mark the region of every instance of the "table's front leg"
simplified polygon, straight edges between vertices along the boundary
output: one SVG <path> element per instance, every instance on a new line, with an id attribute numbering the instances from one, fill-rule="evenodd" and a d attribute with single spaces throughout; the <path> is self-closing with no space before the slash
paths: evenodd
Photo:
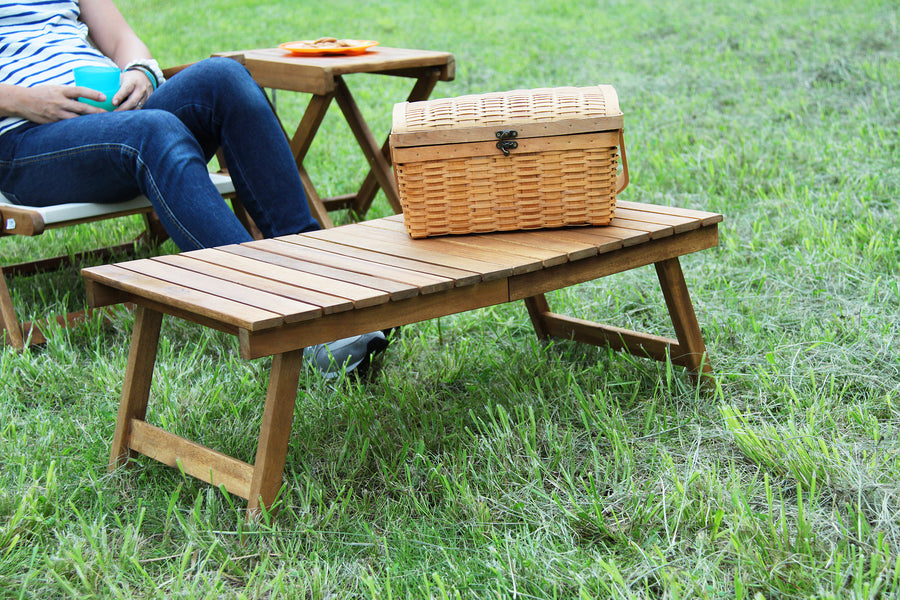
<path id="1" fill-rule="evenodd" d="M 550 334 L 545 318 L 550 312 L 549 304 L 544 294 L 539 294 L 524 299 L 524 301 L 537 336 L 543 342 L 548 341 Z"/>
<path id="2" fill-rule="evenodd" d="M 132 454 L 129 445 L 133 420 L 144 420 L 148 403 L 153 371 L 156 359 L 162 318 L 163 314 L 138 305 L 135 309 L 135 320 L 122 394 L 111 450 L 109 465 L 110 470 L 125 464 Z"/>
<path id="3" fill-rule="evenodd" d="M 274 356 L 269 383 L 248 500 L 248 516 L 258 515 L 262 507 L 271 508 L 281 488 L 298 386 L 302 355 L 302 349 L 285 352 Z"/>

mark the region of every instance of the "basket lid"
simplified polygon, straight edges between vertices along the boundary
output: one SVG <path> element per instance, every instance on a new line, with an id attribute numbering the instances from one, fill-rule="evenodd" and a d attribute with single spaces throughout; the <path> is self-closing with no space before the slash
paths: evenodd
<path id="1" fill-rule="evenodd" d="M 515 129 L 520 137 L 540 137 L 614 130 L 622 128 L 623 117 L 615 90 L 610 84 L 585 87 L 564 87 L 509 91 L 424 101 L 399 103 L 394 106 L 391 143 L 397 146 L 407 146 L 493 140 L 498 129 Z"/>

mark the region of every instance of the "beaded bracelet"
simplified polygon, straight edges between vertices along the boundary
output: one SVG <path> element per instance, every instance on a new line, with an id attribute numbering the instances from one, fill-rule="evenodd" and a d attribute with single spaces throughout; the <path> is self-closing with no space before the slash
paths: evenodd
<path id="1" fill-rule="evenodd" d="M 127 64 L 124 70 L 139 70 L 147 76 L 151 83 L 154 90 L 165 82 L 165 78 L 156 60 L 152 59 L 138 59 Z"/>
<path id="2" fill-rule="evenodd" d="M 138 71 L 143 73 L 149 80 L 151 84 L 154 91 L 158 88 L 158 82 L 154 73 L 148 68 L 142 65 L 133 65 L 126 68 L 125 71 Z"/>

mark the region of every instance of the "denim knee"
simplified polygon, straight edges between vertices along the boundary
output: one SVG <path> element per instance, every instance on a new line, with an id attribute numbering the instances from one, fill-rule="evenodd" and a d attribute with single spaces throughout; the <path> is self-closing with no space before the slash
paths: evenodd
<path id="1" fill-rule="evenodd" d="M 246 67 L 233 59 L 221 57 L 212 57 L 198 62 L 183 71 L 184 76 L 191 76 L 191 88 L 196 97 L 210 100 L 219 98 L 226 99 L 230 102 L 249 99 L 255 102 L 264 99 L 260 88 L 253 79 Z"/>
<path id="2" fill-rule="evenodd" d="M 131 143 L 143 162 L 151 162 L 173 164 L 190 160 L 198 160 L 205 164 L 205 159 L 201 148 L 192 133 L 176 115 L 163 110 L 145 109 L 130 112 L 127 124 L 128 129 L 134 132 L 131 136 Z"/>

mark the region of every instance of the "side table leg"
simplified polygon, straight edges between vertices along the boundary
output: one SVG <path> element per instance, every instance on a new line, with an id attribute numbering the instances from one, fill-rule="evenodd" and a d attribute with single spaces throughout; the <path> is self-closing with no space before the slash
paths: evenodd
<path id="1" fill-rule="evenodd" d="M 708 375 L 712 373 L 712 368 L 708 360 L 704 340 L 696 317 L 678 258 L 677 257 L 655 263 L 657 274 L 679 344 L 680 356 L 675 358 L 680 358 L 687 367 L 696 374 Z"/>
<path id="2" fill-rule="evenodd" d="M 312 144 L 314 138 L 325 116 L 335 94 L 331 93 L 322 95 L 313 95 L 308 104 L 293 136 L 290 140 L 290 146 L 298 166 L 302 164 Z"/>
<path id="3" fill-rule="evenodd" d="M 360 218 L 364 216 L 370 208 L 380 187 L 371 169 L 367 174 L 353 204 L 353 210 Z M 441 69 L 429 69 L 425 72 L 420 74 L 407 98 L 408 102 L 427 100 L 439 80 L 441 73 Z M 390 137 L 388 136 L 381 148 L 381 152 L 390 165 Z"/>
<path id="4" fill-rule="evenodd" d="M 162 314 L 138 305 L 135 310 L 135 322 L 115 431 L 112 443 L 109 465 L 110 471 L 126 463 L 131 455 L 129 448 L 129 440 L 131 433 L 131 424 L 134 419 L 143 420 L 146 414 L 154 365 L 156 361 Z"/>
<path id="5" fill-rule="evenodd" d="M 307 195 L 307 199 L 313 216 L 323 228 L 333 228 L 333 223 L 321 198 L 314 186 L 303 164 L 315 136 L 325 116 L 335 94 L 326 94 L 324 95 L 314 95 L 311 99 L 293 136 L 290 140 L 290 144 L 301 179 Z"/>
<path id="6" fill-rule="evenodd" d="M 308 204 L 312 215 L 318 222 L 323 229 L 328 229 L 335 226 L 322 199 L 315 187 L 304 166 L 298 164 L 298 169 L 303 186 L 306 193 Z"/>
<path id="7" fill-rule="evenodd" d="M 374 136 L 364 120 L 361 112 L 342 77 L 336 77 L 336 92 L 335 97 L 342 112 L 368 162 L 372 173 L 381 187 L 395 213 L 399 214 L 402 210 L 396 185 L 391 168 L 390 162 L 386 159 Z"/>
<path id="8" fill-rule="evenodd" d="M 302 349 L 288 352 L 274 356 L 269 383 L 248 501 L 248 517 L 259 515 L 261 507 L 271 508 L 281 488 L 298 386 L 302 355 Z"/>

